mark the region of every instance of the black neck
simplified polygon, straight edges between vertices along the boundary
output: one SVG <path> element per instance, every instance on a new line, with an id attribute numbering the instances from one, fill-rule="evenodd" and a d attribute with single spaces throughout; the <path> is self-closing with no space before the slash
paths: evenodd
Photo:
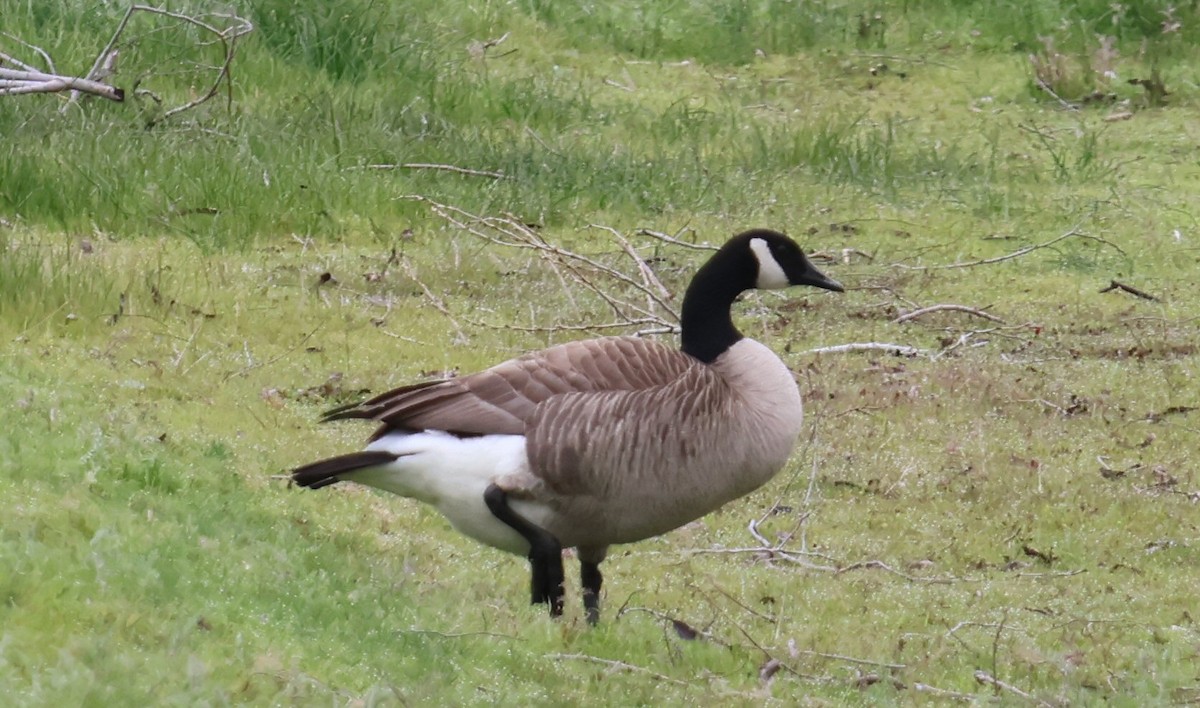
<path id="1" fill-rule="evenodd" d="M 697 272 L 686 291 L 682 305 L 681 320 L 681 350 L 705 363 L 711 363 L 721 354 L 744 336 L 734 326 L 731 316 L 731 306 L 740 293 L 753 286 L 753 282 L 746 282 L 748 273 L 756 273 L 756 264 L 740 264 L 728 262 L 732 253 L 718 253 Z"/>

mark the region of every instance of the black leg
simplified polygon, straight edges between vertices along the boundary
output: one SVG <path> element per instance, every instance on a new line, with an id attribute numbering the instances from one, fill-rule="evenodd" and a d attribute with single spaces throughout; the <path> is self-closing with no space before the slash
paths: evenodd
<path id="1" fill-rule="evenodd" d="M 598 624 L 600 615 L 600 592 L 603 578 L 598 563 L 581 560 L 581 580 L 583 601 L 588 623 L 593 626 Z"/>
<path id="2" fill-rule="evenodd" d="M 561 545 L 556 537 L 531 523 L 514 512 L 508 504 L 506 491 L 493 484 L 485 491 L 484 500 L 492 514 L 517 532 L 530 543 L 529 559 L 531 567 L 531 599 L 533 604 L 548 603 L 551 616 L 562 615 L 564 573 L 563 569 Z"/>

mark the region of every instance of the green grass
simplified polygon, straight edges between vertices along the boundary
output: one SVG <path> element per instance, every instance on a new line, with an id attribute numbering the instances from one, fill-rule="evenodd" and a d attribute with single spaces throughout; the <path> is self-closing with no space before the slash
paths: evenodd
<path id="1" fill-rule="evenodd" d="M 235 3 L 259 28 L 239 48 L 232 95 L 147 129 L 153 104 L 87 101 L 60 114 L 61 96 L 0 97 L 0 466 L 0 693 L 13 705 L 266 704 L 761 704 L 909 704 L 938 700 L 918 683 L 990 701 L 994 690 L 973 679 L 979 669 L 1045 701 L 1137 705 L 1195 701 L 1200 694 L 1194 602 L 1200 559 L 1194 453 L 1200 441 L 1195 271 L 1199 263 L 1195 8 L 1175 8 L 1179 29 L 1164 33 L 1165 2 L 1113 8 L 1107 3 L 698 3 Z M 604 301 L 564 289 L 558 272 L 529 252 L 492 245 L 446 222 L 412 193 L 487 216 L 516 215 L 547 239 L 627 269 L 629 261 L 599 223 L 630 233 L 641 226 L 713 243 L 749 225 L 782 228 L 833 260 L 823 266 L 851 292 L 750 296 L 738 309 L 741 326 L 779 351 L 797 372 L 813 428 L 780 478 L 756 494 L 671 535 L 614 551 L 606 566 L 604 624 L 586 628 L 572 577 L 566 617 L 556 623 L 526 604 L 527 564 L 459 537 L 429 509 L 355 488 L 306 493 L 271 477 L 299 463 L 357 448 L 369 430 L 313 423 L 323 408 L 443 371 L 472 371 L 518 353 L 583 334 L 514 330 L 609 320 Z M 45 48 L 64 72 L 85 72 L 123 11 L 91 3 L 0 2 L 5 31 Z M 194 64 L 212 59 L 190 33 L 139 17 L 115 84 L 142 87 L 175 104 L 206 84 Z M 1039 35 L 1073 57 L 1090 56 L 1097 33 L 1117 38 L 1115 102 L 1069 111 L 1031 85 Z M 756 545 L 745 525 L 779 505 L 761 526 L 771 540 L 803 531 L 820 571 L 727 550 Z M 630 235 L 677 294 L 703 254 Z M 810 355 L 812 347 L 867 341 L 906 344 L 940 353 L 911 359 L 878 352 Z M 896 324 L 899 313 L 942 302 L 989 309 L 1005 326 L 950 311 Z M 361 169 L 375 163 L 432 163 L 504 173 L 506 180 L 421 169 Z M 1156 66 L 1172 95 L 1159 107 L 1124 79 L 1146 76 Z M 951 269 L 924 267 L 995 259 L 1075 229 L 1084 233 L 1004 261 Z M 1115 278 L 1161 299 L 1099 291 Z M 759 678 L 768 655 L 787 664 L 768 685 Z M 709 634 L 683 640 L 670 617 Z M 5 41 L 0 50 L 37 60 Z"/>

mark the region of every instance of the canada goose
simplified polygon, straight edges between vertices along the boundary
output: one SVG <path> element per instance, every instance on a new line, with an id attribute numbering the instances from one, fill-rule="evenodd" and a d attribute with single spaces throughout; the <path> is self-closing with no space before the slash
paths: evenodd
<path id="1" fill-rule="evenodd" d="M 367 419 L 382 423 L 365 449 L 293 469 L 292 481 L 311 490 L 348 480 L 433 504 L 458 531 L 496 548 L 529 557 L 533 603 L 548 603 L 551 615 L 561 615 L 563 591 L 562 547 L 578 549 L 586 619 L 593 624 L 599 620 L 600 565 L 610 545 L 644 540 L 682 526 L 763 485 L 785 465 L 802 427 L 802 400 L 789 368 L 765 346 L 742 335 L 734 326 L 729 308 L 743 290 L 808 285 L 840 292 L 844 287 L 815 268 L 792 239 L 771 230 L 750 230 L 731 239 L 699 269 L 686 291 L 681 312 L 681 350 L 636 337 L 609 337 L 566 343 L 521 356 L 470 376 L 410 385 L 326 413 L 322 420 Z"/>

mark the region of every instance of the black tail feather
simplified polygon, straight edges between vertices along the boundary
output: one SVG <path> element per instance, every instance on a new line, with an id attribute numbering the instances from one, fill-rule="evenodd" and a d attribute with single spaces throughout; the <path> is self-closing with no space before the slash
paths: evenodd
<path id="1" fill-rule="evenodd" d="M 315 490 L 341 481 L 339 475 L 356 470 L 388 463 L 396 459 L 400 456 L 390 452 L 378 450 L 368 450 L 343 455 L 322 460 L 293 469 L 291 479 L 297 485 Z"/>

